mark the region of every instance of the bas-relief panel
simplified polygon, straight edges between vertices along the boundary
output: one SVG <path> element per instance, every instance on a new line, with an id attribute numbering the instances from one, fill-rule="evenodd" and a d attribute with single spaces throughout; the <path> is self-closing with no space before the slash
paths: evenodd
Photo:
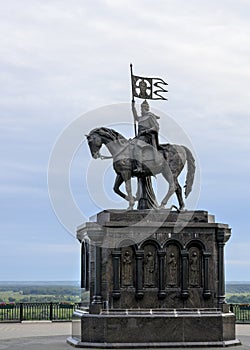
<path id="1" fill-rule="evenodd" d="M 173 244 L 170 244 L 167 248 L 166 256 L 165 260 L 165 264 L 166 278 L 165 277 L 167 287 L 178 287 L 180 283 L 180 255 L 179 250 L 177 246 Z"/>
<path id="2" fill-rule="evenodd" d="M 121 283 L 123 287 L 127 287 L 135 285 L 134 284 L 134 253 L 132 248 L 130 247 L 124 247 L 123 249 L 122 247 L 121 264 L 121 272 L 122 283 Z"/>
<path id="3" fill-rule="evenodd" d="M 152 288 L 156 286 L 157 276 L 157 255 L 156 248 L 151 244 L 147 244 L 149 245 L 145 245 L 144 250 L 144 287 L 148 288 Z"/>
<path id="4" fill-rule="evenodd" d="M 191 247 L 189 251 L 189 287 L 193 288 L 197 287 L 201 287 L 202 275 L 201 270 L 201 251 L 196 247 Z"/>

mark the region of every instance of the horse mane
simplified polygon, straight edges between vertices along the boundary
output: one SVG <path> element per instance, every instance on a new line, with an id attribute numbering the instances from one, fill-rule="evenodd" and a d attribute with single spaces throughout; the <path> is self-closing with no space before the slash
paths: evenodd
<path id="1" fill-rule="evenodd" d="M 99 127 L 101 128 L 96 128 L 92 130 L 89 134 L 90 137 L 93 133 L 97 133 L 101 136 L 110 138 L 108 137 L 110 137 L 114 140 L 126 140 L 126 138 L 122 135 L 113 129 L 111 129 L 104 127 Z"/>

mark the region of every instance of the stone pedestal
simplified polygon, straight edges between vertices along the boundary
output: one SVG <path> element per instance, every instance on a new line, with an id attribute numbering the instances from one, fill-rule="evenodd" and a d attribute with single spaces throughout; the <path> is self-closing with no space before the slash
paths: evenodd
<path id="1" fill-rule="evenodd" d="M 79 347 L 120 348 L 160 347 L 226 346 L 240 343 L 235 337 L 235 316 L 230 312 L 225 300 L 224 261 L 224 247 L 232 232 L 228 225 L 215 223 L 214 218 L 205 211 L 186 211 L 181 213 L 165 210 L 122 211 L 108 210 L 100 213 L 89 222 L 78 228 L 77 237 L 82 246 L 82 287 L 90 291 L 90 302 L 88 310 L 79 309 L 74 314 L 72 325 L 72 336 L 68 340 L 69 344 Z"/>

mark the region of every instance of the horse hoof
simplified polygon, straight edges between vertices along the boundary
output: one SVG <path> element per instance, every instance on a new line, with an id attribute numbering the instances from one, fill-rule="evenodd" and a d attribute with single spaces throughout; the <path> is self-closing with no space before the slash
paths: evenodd
<path id="1" fill-rule="evenodd" d="M 179 212 L 184 212 L 188 210 L 184 208 L 186 207 L 180 207 L 179 210 Z"/>
<path id="2" fill-rule="evenodd" d="M 126 210 L 128 211 L 133 210 L 133 206 L 129 206 Z"/>
<path id="3" fill-rule="evenodd" d="M 174 210 L 178 212 L 180 212 L 180 210 L 174 205 L 173 205 L 170 207 L 170 211 L 174 211 Z"/>

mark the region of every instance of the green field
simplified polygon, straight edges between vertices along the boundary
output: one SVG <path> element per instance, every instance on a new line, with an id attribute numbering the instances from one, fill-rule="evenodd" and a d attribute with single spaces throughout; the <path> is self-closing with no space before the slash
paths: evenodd
<path id="1" fill-rule="evenodd" d="M 42 294 L 31 294 L 23 295 L 22 292 L 14 292 L 10 290 L 11 291 L 8 291 L 0 292 L 0 302 L 17 302 L 15 303 L 24 302 L 56 302 L 61 301 L 76 302 L 76 303 L 81 301 L 79 296 L 64 295 Z"/>
<path id="2" fill-rule="evenodd" d="M 250 284 L 248 283 L 228 283 L 226 286 L 226 299 L 227 303 L 232 304 L 250 304 Z"/>
<path id="3" fill-rule="evenodd" d="M 63 302 L 61 301 L 77 303 L 81 301 L 82 295 L 85 300 L 87 295 L 83 292 L 79 286 L 71 285 L 59 285 L 45 284 L 47 283 L 36 285 L 35 283 L 34 285 L 20 284 L 21 283 L 15 284 L 14 283 L 5 285 L 1 284 L 0 287 L 0 302 L 17 302 L 15 303 L 24 302 Z"/>
<path id="4" fill-rule="evenodd" d="M 81 301 L 88 301 L 89 294 L 83 291 L 77 283 L 62 282 L 58 284 L 54 283 L 39 282 L 5 282 L 0 282 L 0 302 L 17 302 L 15 303 L 26 302 L 68 302 L 77 303 Z M 229 304 L 250 304 L 250 283 L 228 283 L 226 286 L 226 299 Z"/>
<path id="5" fill-rule="evenodd" d="M 0 283 L 0 302 L 8 304 L 0 306 L 0 322 L 20 322 L 20 320 L 41 320 L 64 321 L 68 321 L 72 319 L 74 309 L 78 307 L 77 303 L 82 302 L 87 306 L 89 302 L 89 292 L 82 290 L 78 284 L 63 283 L 57 284 L 43 282 L 43 283 L 26 282 L 26 283 Z M 232 304 L 230 309 L 235 313 L 237 322 L 245 323 L 250 321 L 250 308 L 248 304 L 250 304 L 250 283 L 234 283 L 226 285 L 226 297 L 228 304 Z"/>
<path id="6" fill-rule="evenodd" d="M 232 304 L 250 304 L 250 294 L 248 293 L 227 293 L 226 295 L 226 299 L 227 303 Z"/>

